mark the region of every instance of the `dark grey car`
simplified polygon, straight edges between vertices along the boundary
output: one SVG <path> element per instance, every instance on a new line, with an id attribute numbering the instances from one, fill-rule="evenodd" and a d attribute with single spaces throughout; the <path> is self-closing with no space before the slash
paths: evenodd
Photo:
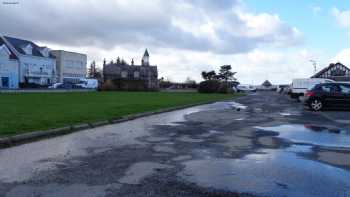
<path id="1" fill-rule="evenodd" d="M 324 84 L 319 84 L 315 86 L 305 94 L 305 105 L 309 106 L 312 110 L 317 111 L 321 110 L 325 108 L 348 109 L 350 109 L 350 84 L 346 83 L 328 83 Z"/>

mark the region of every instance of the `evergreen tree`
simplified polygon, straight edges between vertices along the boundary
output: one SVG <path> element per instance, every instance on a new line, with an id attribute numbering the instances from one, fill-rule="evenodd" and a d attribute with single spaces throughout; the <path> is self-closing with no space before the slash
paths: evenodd
<path id="1" fill-rule="evenodd" d="M 218 79 L 224 80 L 226 82 L 233 80 L 233 81 L 237 80 L 234 78 L 234 75 L 237 73 L 231 71 L 232 69 L 231 65 L 224 65 L 222 66 L 221 67 L 219 73 L 217 77 L 218 77 Z"/>
<path id="2" fill-rule="evenodd" d="M 96 69 L 96 62 L 95 61 L 91 61 L 93 62 L 91 63 L 89 68 L 88 71 L 88 77 L 91 78 L 95 78 L 97 70 Z"/>

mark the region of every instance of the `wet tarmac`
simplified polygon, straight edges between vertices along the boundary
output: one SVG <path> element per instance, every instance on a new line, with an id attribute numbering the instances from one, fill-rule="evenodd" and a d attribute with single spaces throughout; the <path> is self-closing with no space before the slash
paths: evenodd
<path id="1" fill-rule="evenodd" d="M 228 102 L 220 102 L 142 118 L 119 124 L 111 125 L 0 150 L 0 196 L 34 197 L 39 196 L 154 196 L 158 197 L 169 196 L 189 197 L 194 196 L 284 196 L 350 196 L 350 144 L 349 125 L 345 124 L 346 117 L 350 117 L 350 112 L 342 112 L 342 115 L 325 112 L 316 113 L 305 111 L 301 105 L 289 99 L 285 96 L 270 92 L 259 92 Z M 339 122 L 339 116 L 345 121 Z"/>

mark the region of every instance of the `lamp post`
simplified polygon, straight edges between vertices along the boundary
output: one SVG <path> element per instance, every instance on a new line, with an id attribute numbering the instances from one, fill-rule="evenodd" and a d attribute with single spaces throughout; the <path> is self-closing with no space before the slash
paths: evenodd
<path id="1" fill-rule="evenodd" d="M 308 60 L 313 64 L 314 68 L 314 74 L 316 74 L 317 70 L 317 62 L 314 60 Z"/>

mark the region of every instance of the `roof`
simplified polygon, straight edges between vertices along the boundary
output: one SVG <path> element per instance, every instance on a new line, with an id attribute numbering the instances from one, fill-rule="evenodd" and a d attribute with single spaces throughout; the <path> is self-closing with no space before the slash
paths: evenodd
<path id="1" fill-rule="evenodd" d="M 270 82 L 267 80 L 266 79 L 262 85 L 263 86 L 268 87 L 272 86 L 271 82 Z"/>
<path id="2" fill-rule="evenodd" d="M 1 37 L 0 38 L 0 46 L 5 45 L 10 52 L 10 59 L 18 59 L 14 52 L 9 48 Z"/>
<path id="3" fill-rule="evenodd" d="M 318 78 L 324 73 L 330 69 L 332 69 L 334 67 L 338 66 L 342 66 L 346 68 L 346 69 L 350 71 L 350 69 L 348 68 L 344 65 L 338 62 L 339 63 L 334 64 L 332 63 L 327 67 L 326 67 L 312 76 L 310 77 L 313 78 Z"/>
<path id="4" fill-rule="evenodd" d="M 147 49 L 146 48 L 144 55 L 144 57 L 149 57 L 149 54 Z"/>
<path id="5" fill-rule="evenodd" d="M 68 53 L 77 55 L 88 56 L 86 54 L 77 52 L 62 50 L 52 50 L 49 52 L 53 53 L 51 52 L 56 53 Z"/>
<path id="6" fill-rule="evenodd" d="M 40 47 L 34 43 L 30 41 L 16 38 L 11 37 L 7 36 L 4 36 L 5 39 L 15 48 L 17 52 L 23 55 L 27 55 L 26 54 L 23 50 L 22 47 L 24 47 L 30 44 L 33 48 L 33 50 L 32 55 L 34 56 L 41 57 L 45 57 L 41 54 L 40 49 L 41 51 L 41 47 Z M 54 56 L 50 55 L 50 58 L 54 58 Z"/>

